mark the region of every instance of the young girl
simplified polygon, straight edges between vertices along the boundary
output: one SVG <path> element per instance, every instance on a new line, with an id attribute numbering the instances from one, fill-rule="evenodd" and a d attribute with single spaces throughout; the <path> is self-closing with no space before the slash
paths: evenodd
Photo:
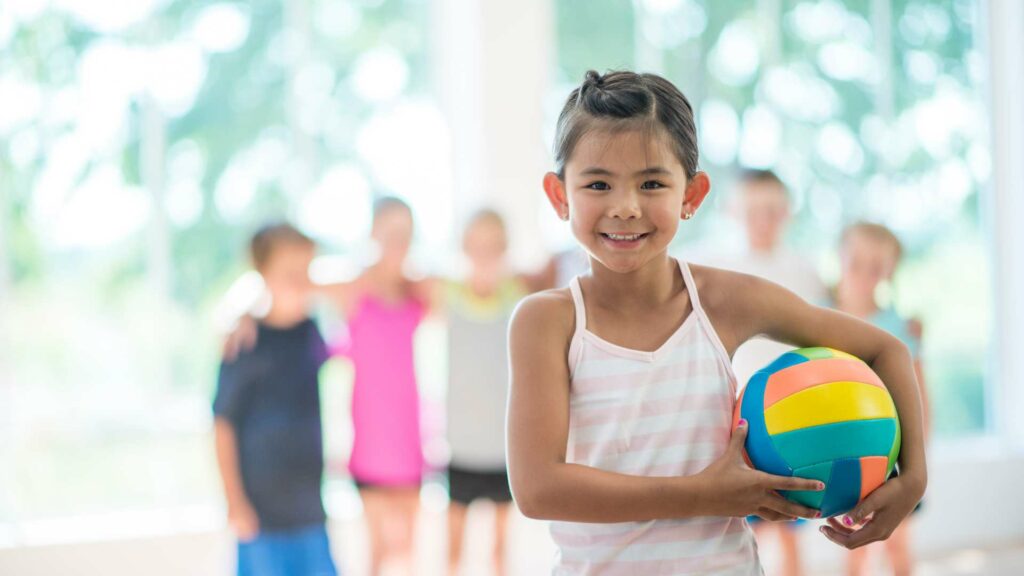
<path id="1" fill-rule="evenodd" d="M 467 509 L 475 500 L 486 499 L 495 502 L 495 544 L 493 558 L 496 574 L 505 574 L 505 535 L 511 500 L 505 463 L 504 420 L 508 387 L 507 336 L 508 321 L 515 306 L 526 293 L 526 282 L 509 273 L 505 262 L 508 240 L 504 222 L 497 212 L 483 209 L 471 218 L 464 231 L 463 252 L 469 262 L 468 273 L 464 279 L 444 282 L 442 299 L 448 325 L 449 382 L 447 397 L 447 433 L 452 455 L 448 471 L 450 503 L 448 511 L 450 575 L 458 574 Z"/>
<path id="2" fill-rule="evenodd" d="M 396 198 L 386 197 L 377 201 L 374 207 L 371 234 L 379 250 L 379 258 L 353 281 L 328 285 L 323 288 L 347 320 L 350 339 L 343 351 L 353 362 L 355 374 L 351 407 L 354 439 L 348 467 L 362 497 L 371 546 L 371 574 L 381 574 L 385 565 L 395 561 L 407 574 L 412 574 L 413 536 L 424 464 L 420 425 L 420 405 L 414 369 L 413 336 L 426 312 L 425 286 L 406 277 L 404 270 L 413 232 L 412 214 L 407 204 Z"/>
<path id="3" fill-rule="evenodd" d="M 591 257 L 591 273 L 576 278 L 567 289 L 550 290 L 525 298 L 510 325 L 511 386 L 508 419 L 509 474 L 515 500 L 526 516 L 553 520 L 551 531 L 558 548 L 556 574 L 761 574 L 754 538 L 742 517 L 752 513 L 773 520 L 815 516 L 814 511 L 783 499 L 773 491 L 823 489 L 818 481 L 767 475 L 745 466 L 742 449 L 747 427 L 744 421 L 733 435 L 730 428 L 736 385 L 729 359 L 739 345 L 759 333 L 796 346 L 829 346 L 852 353 L 868 362 L 889 388 L 901 416 L 904 444 L 900 455 L 901 475 L 880 487 L 843 520 L 832 519 L 821 530 L 831 540 L 850 549 L 888 536 L 919 500 L 926 483 L 920 401 L 907 347 L 885 332 L 844 314 L 811 306 L 779 286 L 752 276 L 677 262 L 666 254 L 680 221 L 692 218 L 710 189 L 709 177 L 697 169 L 696 133 L 691 105 L 673 84 L 655 75 L 616 71 L 602 76 L 592 71 L 568 99 L 558 120 L 555 149 L 556 170 L 543 178 L 550 203 Z"/>
<path id="4" fill-rule="evenodd" d="M 840 243 L 841 276 L 835 291 L 833 307 L 869 322 L 895 336 L 905 343 L 911 352 L 924 409 L 924 425 L 927 437 L 930 422 L 926 388 L 919 354 L 922 328 L 919 322 L 902 318 L 893 308 L 880 306 L 876 299 L 876 289 L 881 282 L 891 280 L 900 260 L 902 248 L 898 238 L 885 226 L 860 221 L 844 229 Z M 912 573 L 913 559 L 910 543 L 910 518 L 906 518 L 893 533 L 884 546 L 894 574 L 903 575 Z M 850 551 L 846 572 L 851 576 L 857 576 L 867 573 L 868 552 L 874 546 Z"/>

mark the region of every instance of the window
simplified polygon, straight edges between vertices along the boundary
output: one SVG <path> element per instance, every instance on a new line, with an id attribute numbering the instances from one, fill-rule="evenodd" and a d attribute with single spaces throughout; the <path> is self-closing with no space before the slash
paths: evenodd
<path id="1" fill-rule="evenodd" d="M 0 11 L 0 145 L 0 289 L 4 302 L 0 395 L 0 524 L 113 510 L 169 508 L 221 499 L 210 437 L 210 401 L 219 356 L 211 309 L 245 266 L 244 243 L 254 227 L 270 218 L 290 217 L 333 253 L 352 251 L 367 234 L 372 196 L 384 192 L 403 196 L 420 212 L 421 245 L 445 243 L 451 227 L 450 177 L 443 119 L 429 94 L 428 3 L 416 0 L 201 3 L 172 0 L 129 3 L 21 2 Z"/>

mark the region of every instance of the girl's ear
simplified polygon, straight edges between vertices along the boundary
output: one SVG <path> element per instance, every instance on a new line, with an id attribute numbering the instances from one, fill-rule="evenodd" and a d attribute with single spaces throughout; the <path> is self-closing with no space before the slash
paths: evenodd
<path id="1" fill-rule="evenodd" d="M 693 216 L 709 193 L 711 184 L 708 175 L 704 172 L 697 172 L 688 182 L 686 188 L 682 208 L 681 215 L 684 219 L 688 219 Z"/>
<path id="2" fill-rule="evenodd" d="M 569 216 L 569 206 L 564 184 L 561 178 L 555 172 L 549 172 L 544 176 L 543 185 L 547 198 L 561 220 L 568 220 Z"/>

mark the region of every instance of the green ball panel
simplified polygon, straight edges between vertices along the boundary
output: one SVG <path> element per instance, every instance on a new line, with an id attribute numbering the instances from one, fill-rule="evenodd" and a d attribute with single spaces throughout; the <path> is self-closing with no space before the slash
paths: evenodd
<path id="1" fill-rule="evenodd" d="M 834 423 L 781 433 L 771 436 L 772 443 L 782 458 L 791 468 L 796 469 L 844 458 L 859 458 L 867 456 L 889 456 L 897 439 L 897 420 L 890 418 L 883 419 L 859 420 Z"/>

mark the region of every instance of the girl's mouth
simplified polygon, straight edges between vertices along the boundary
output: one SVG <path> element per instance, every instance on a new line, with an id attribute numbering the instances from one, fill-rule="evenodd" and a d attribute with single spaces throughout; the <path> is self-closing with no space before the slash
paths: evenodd
<path id="1" fill-rule="evenodd" d="M 641 241 L 650 235 L 650 233 L 631 233 L 627 234 L 611 233 L 600 233 L 600 236 L 604 239 L 606 243 L 616 248 L 632 248 L 640 244 Z"/>

